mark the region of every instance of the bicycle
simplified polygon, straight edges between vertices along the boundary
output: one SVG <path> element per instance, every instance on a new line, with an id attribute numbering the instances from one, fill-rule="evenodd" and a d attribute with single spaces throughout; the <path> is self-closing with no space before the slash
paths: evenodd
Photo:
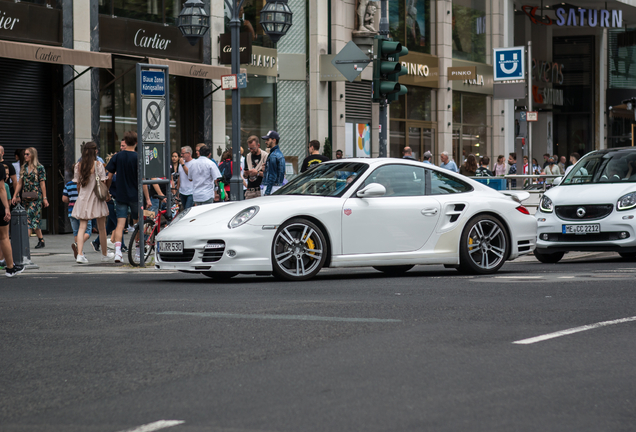
<path id="1" fill-rule="evenodd" d="M 168 209 L 161 209 L 156 212 L 154 218 L 146 219 L 143 226 L 144 250 L 144 262 L 147 263 L 154 252 L 156 245 L 156 236 L 167 224 L 165 217 Z M 140 266 L 139 226 L 139 221 L 135 226 L 134 231 L 129 241 L 128 252 L 128 259 L 131 266 L 136 267 Z M 176 217 L 180 210 L 180 199 L 173 195 L 171 210 L 172 214 L 172 220 Z M 157 196 L 162 201 L 166 196 Z"/>

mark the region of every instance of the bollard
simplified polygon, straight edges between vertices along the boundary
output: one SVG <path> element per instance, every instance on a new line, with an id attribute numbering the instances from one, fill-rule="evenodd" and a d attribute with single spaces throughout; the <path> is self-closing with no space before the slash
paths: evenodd
<path id="1" fill-rule="evenodd" d="M 11 223 L 10 232 L 11 242 L 14 264 L 23 265 L 28 269 L 40 268 L 31 261 L 28 231 L 27 214 L 25 209 L 19 203 L 11 212 Z"/>

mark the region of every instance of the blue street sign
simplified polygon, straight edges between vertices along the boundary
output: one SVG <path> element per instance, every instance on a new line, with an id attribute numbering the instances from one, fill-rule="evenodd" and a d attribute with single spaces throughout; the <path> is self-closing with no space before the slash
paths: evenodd
<path id="1" fill-rule="evenodd" d="M 145 70 L 141 72 L 141 92 L 142 96 L 165 96 L 165 79 L 164 72 L 160 71 L 149 71 Z"/>
<path id="2" fill-rule="evenodd" d="M 247 74 L 245 73 L 240 73 L 238 74 L 237 75 L 237 79 L 238 87 L 239 89 L 243 88 L 247 88 Z"/>
<path id="3" fill-rule="evenodd" d="M 500 48 L 494 48 L 494 81 L 517 80 L 521 80 L 525 79 L 525 47 L 521 46 L 522 47 Z"/>
<path id="4" fill-rule="evenodd" d="M 520 120 L 521 122 L 525 122 L 527 121 L 526 118 L 526 113 L 525 111 L 521 111 L 520 114 Z"/>

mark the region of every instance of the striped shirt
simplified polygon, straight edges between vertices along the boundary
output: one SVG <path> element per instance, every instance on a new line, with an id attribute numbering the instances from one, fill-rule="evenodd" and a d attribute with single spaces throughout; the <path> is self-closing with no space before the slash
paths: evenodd
<path id="1" fill-rule="evenodd" d="M 68 216 L 71 217 L 74 206 L 76 201 L 78 197 L 77 183 L 70 181 L 65 186 L 63 192 L 63 196 L 67 196 L 69 200 L 68 207 Z"/>

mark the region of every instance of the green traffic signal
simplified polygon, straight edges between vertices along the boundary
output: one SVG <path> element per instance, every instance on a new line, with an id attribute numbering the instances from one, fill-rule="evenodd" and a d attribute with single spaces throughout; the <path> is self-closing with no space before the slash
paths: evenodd
<path id="1" fill-rule="evenodd" d="M 399 57 L 404 56 L 408 54 L 408 49 L 404 47 L 398 42 L 384 39 L 380 36 L 376 36 L 374 42 L 374 66 L 373 89 L 373 100 L 377 102 L 386 99 L 389 101 L 396 100 L 399 95 L 406 94 L 407 90 L 405 86 L 399 84 L 399 77 L 408 73 L 408 70 L 400 64 Z"/>

